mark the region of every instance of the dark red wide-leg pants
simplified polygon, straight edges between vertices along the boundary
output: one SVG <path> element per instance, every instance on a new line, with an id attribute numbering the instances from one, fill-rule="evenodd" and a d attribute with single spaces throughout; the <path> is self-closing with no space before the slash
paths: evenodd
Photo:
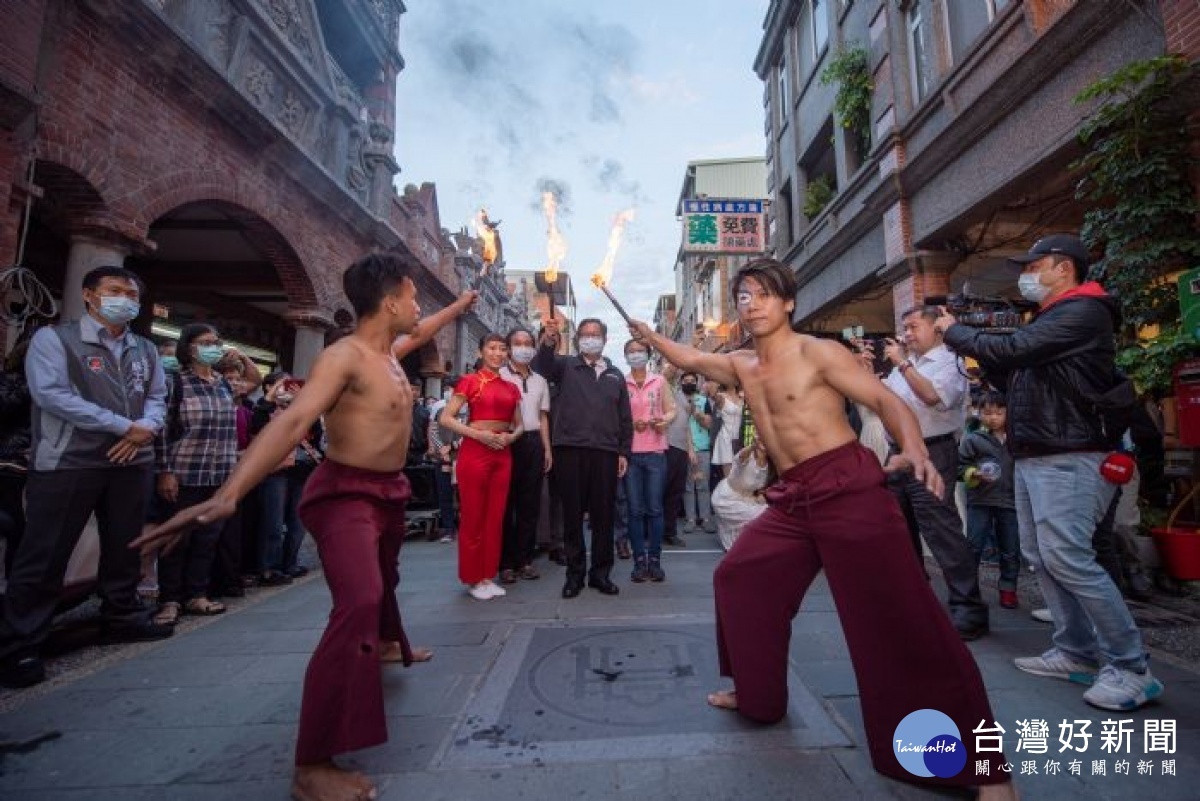
<path id="1" fill-rule="evenodd" d="M 310 661 L 305 675 L 296 752 L 296 765 L 316 764 L 342 753 L 379 744 L 387 740 L 379 654 L 380 640 L 400 641 L 406 665 L 412 656 L 404 635 L 395 594 L 398 578 L 397 560 L 405 529 L 405 506 L 412 492 L 402 471 L 383 473 L 340 465 L 327 460 L 309 477 L 299 506 L 300 519 L 315 540 L 333 604 L 327 628 Z"/>
<path id="2" fill-rule="evenodd" d="M 774 723 L 785 715 L 788 702 L 787 677 L 791 624 L 813 579 L 823 566 L 841 621 L 856 676 L 872 763 L 878 772 L 900 780 L 933 784 L 974 785 L 1007 781 L 1010 775 L 1001 771 L 1002 753 L 976 753 L 973 731 L 983 720 L 990 729 L 994 720 L 978 668 L 928 584 L 913 552 L 905 523 L 895 499 L 887 489 L 876 456 L 855 441 L 794 466 L 766 493 L 770 508 L 745 528 L 714 574 L 718 650 L 722 674 L 733 678 L 740 713 L 759 722 Z M 894 756 L 892 739 L 899 721 L 920 708 L 939 710 L 955 721 L 967 750 L 967 765 L 958 776 L 947 779 L 917 777 L 907 772 Z M 976 760 L 991 760 L 989 775 L 976 776 Z"/>
<path id="3" fill-rule="evenodd" d="M 464 584 L 473 585 L 495 576 L 499 568 L 502 545 L 504 515 L 506 509 L 511 474 L 512 456 L 510 449 L 494 450 L 474 440 L 464 439 L 456 467 L 460 499 L 460 521 L 458 541 L 459 561 L 459 578 Z"/>

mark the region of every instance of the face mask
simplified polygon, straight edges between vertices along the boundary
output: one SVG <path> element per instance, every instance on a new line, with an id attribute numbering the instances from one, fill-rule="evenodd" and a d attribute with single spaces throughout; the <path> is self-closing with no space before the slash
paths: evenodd
<path id="1" fill-rule="evenodd" d="M 694 395 L 697 391 L 697 385 L 693 384 L 682 384 L 681 387 L 682 392 L 686 395 Z"/>
<path id="2" fill-rule="evenodd" d="M 197 347 L 197 359 L 202 363 L 209 366 L 214 365 L 221 360 L 224 354 L 224 350 L 223 346 L 217 345 L 201 345 Z"/>
<path id="3" fill-rule="evenodd" d="M 1023 298 L 1029 301 L 1040 304 L 1046 297 L 1049 293 L 1050 289 L 1041 283 L 1039 275 L 1035 273 L 1021 274 L 1018 280 L 1018 289 Z"/>
<path id="4" fill-rule="evenodd" d="M 601 353 L 605 343 L 603 338 L 597 337 L 583 337 L 579 339 L 579 350 L 585 355 L 597 355 Z"/>
<path id="5" fill-rule="evenodd" d="M 106 321 L 114 325 L 121 325 L 136 319 L 140 311 L 140 306 L 137 301 L 121 296 L 115 297 L 101 296 L 98 313 Z"/>
<path id="6" fill-rule="evenodd" d="M 176 372 L 180 371 L 181 367 L 177 357 L 173 356 L 162 356 L 160 359 L 160 363 L 165 371 Z"/>
<path id="7" fill-rule="evenodd" d="M 528 364 L 532 361 L 536 354 L 536 349 L 528 346 L 514 346 L 511 352 L 512 360 L 517 363 L 523 365 Z"/>
<path id="8" fill-rule="evenodd" d="M 634 369 L 644 368 L 648 364 L 649 358 L 648 354 L 644 352 L 634 352 L 626 355 L 626 360 L 630 367 Z"/>

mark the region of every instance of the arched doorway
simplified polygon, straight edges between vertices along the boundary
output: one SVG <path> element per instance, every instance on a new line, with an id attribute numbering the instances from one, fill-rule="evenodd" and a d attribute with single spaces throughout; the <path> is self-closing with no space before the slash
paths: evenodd
<path id="1" fill-rule="evenodd" d="M 299 339 L 294 318 L 297 309 L 317 310 L 314 289 L 292 245 L 272 226 L 255 213 L 225 201 L 203 200 L 180 205 L 156 219 L 149 227 L 148 237 L 156 246 L 152 255 L 130 257 L 125 263 L 145 280 L 148 287 L 151 333 L 160 339 L 176 335 L 181 327 L 192 322 L 208 322 L 216 327 L 224 339 L 238 346 L 264 369 L 283 367 L 293 369 Z M 310 318 L 303 325 L 313 325 Z"/>

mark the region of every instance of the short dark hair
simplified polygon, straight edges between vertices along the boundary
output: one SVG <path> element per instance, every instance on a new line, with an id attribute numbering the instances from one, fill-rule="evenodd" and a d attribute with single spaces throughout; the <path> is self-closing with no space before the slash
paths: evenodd
<path id="1" fill-rule="evenodd" d="M 935 322 L 940 316 L 940 310 L 938 307 L 924 304 L 917 304 L 905 310 L 901 315 L 901 320 L 913 315 L 918 315 L 931 322 Z"/>
<path id="2" fill-rule="evenodd" d="M 134 283 L 140 294 L 144 285 L 137 273 L 123 267 L 114 265 L 103 265 L 95 268 L 86 273 L 82 281 L 82 289 L 95 290 L 100 284 L 104 278 L 115 278 Z"/>
<path id="3" fill-rule="evenodd" d="M 411 280 L 417 266 L 412 257 L 395 252 L 383 253 L 373 253 L 361 258 L 349 266 L 343 275 L 343 290 L 359 319 L 378 311 L 384 297 L 391 293 L 407 279 Z"/>
<path id="4" fill-rule="evenodd" d="M 579 321 L 576 327 L 576 335 L 578 338 L 580 332 L 586 325 L 593 324 L 599 326 L 603 335 L 606 339 L 608 330 L 606 324 L 598 318 L 590 317 Z"/>
<path id="5" fill-rule="evenodd" d="M 496 332 L 488 332 L 481 337 L 479 341 L 479 350 L 482 352 L 485 346 L 490 342 L 499 342 L 503 344 L 507 347 L 507 341 L 505 336 Z"/>
<path id="6" fill-rule="evenodd" d="M 634 345 L 639 345 L 643 347 L 648 354 L 653 354 L 653 350 L 648 343 L 640 339 L 630 339 L 623 345 L 623 353 L 628 354 L 630 347 Z"/>
<path id="7" fill-rule="evenodd" d="M 1007 402 L 1004 393 L 994 390 L 986 390 L 980 396 L 977 404 L 981 411 L 984 407 L 991 406 L 1003 409 L 1007 409 Z"/>
<path id="8" fill-rule="evenodd" d="M 527 327 L 519 326 L 512 329 L 506 334 L 505 339 L 506 344 L 511 351 L 513 346 L 512 343 L 513 339 L 518 335 L 522 333 L 527 334 L 534 343 L 536 344 L 537 339 Z"/>
<path id="9" fill-rule="evenodd" d="M 697 379 L 698 384 L 700 377 L 698 373 L 690 371 L 685 371 L 680 374 L 679 378 L 681 383 L 685 379 L 690 376 Z"/>
<path id="10" fill-rule="evenodd" d="M 735 301 L 744 280 L 748 278 L 755 278 L 767 293 L 786 301 L 794 300 L 798 290 L 798 283 L 794 272 L 789 266 L 775 259 L 765 257 L 750 261 L 738 270 L 730 286 L 731 295 Z"/>
<path id="11" fill-rule="evenodd" d="M 214 327 L 206 323 L 192 323 L 183 327 L 177 340 L 176 357 L 182 369 L 191 368 L 193 360 L 190 348 L 193 341 L 202 335 L 210 333 L 220 336 Z"/>
<path id="12" fill-rule="evenodd" d="M 262 385 L 263 389 L 268 389 L 289 376 L 288 371 L 277 370 L 269 373 L 263 378 Z"/>

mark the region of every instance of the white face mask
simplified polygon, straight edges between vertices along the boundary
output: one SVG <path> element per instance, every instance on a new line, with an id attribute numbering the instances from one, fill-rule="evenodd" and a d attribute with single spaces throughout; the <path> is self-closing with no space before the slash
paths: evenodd
<path id="1" fill-rule="evenodd" d="M 600 354 L 604 347 L 605 342 L 603 338 L 599 337 L 581 337 L 579 340 L 579 349 L 582 354 L 592 356 Z"/>
<path id="2" fill-rule="evenodd" d="M 512 360 L 517 363 L 523 365 L 528 364 L 532 361 L 536 354 L 536 349 L 529 346 L 514 346 L 511 351 Z"/>
<path id="3" fill-rule="evenodd" d="M 1024 273 L 1019 276 L 1018 281 L 1018 289 L 1023 298 L 1029 301 L 1040 304 L 1050 292 L 1050 288 L 1041 283 L 1039 274 L 1035 273 Z"/>
<path id="4" fill-rule="evenodd" d="M 650 359 L 647 353 L 635 351 L 626 355 L 626 360 L 630 367 L 634 369 L 645 367 Z"/>

